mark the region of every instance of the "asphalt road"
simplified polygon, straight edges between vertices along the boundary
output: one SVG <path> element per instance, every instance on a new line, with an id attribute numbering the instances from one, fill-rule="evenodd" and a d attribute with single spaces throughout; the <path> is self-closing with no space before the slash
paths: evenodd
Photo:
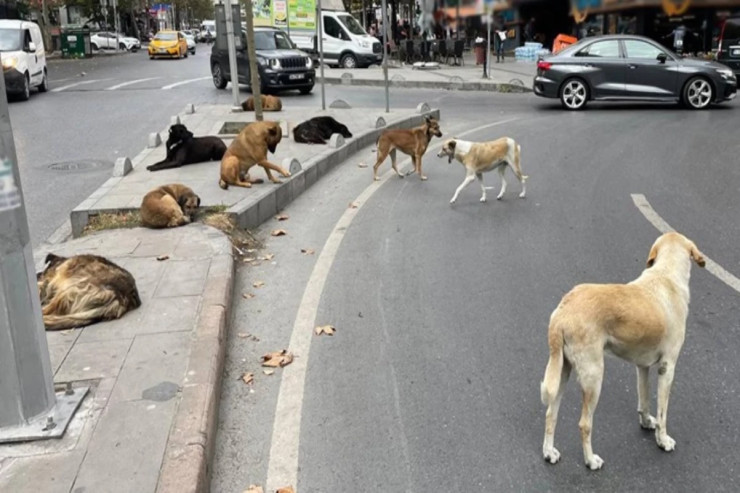
<path id="1" fill-rule="evenodd" d="M 414 176 L 371 184 L 371 172 L 374 156 L 369 148 L 334 171 L 287 208 L 288 221 L 265 223 L 259 233 L 273 259 L 239 268 L 223 393 L 212 492 L 243 491 L 250 483 L 278 487 L 296 477 L 299 492 L 586 491 L 739 491 L 740 473 L 733 451 L 740 438 L 740 359 L 740 309 L 737 292 L 708 271 L 693 267 L 687 336 L 671 394 L 668 429 L 678 446 L 670 455 L 658 449 L 653 436 L 638 426 L 634 368 L 618 359 L 607 359 L 605 380 L 594 423 L 594 451 L 606 461 L 603 471 L 593 473 L 584 467 L 579 434 L 580 392 L 573 378 L 563 399 L 555 442 L 563 457 L 558 465 L 545 464 L 541 454 L 545 410 L 538 392 L 547 360 L 548 317 L 564 293 L 582 282 L 627 282 L 640 275 L 652 243 L 660 234 L 635 205 L 632 194 L 642 194 L 664 221 L 693 239 L 706 255 L 733 274 L 740 275 L 739 231 L 735 214 L 740 208 L 739 140 L 732 128 L 738 117 L 737 101 L 703 113 L 656 105 L 595 105 L 580 113 L 563 113 L 555 103 L 526 95 L 435 93 L 445 135 L 485 141 L 506 134 L 522 143 L 522 167 L 529 176 L 527 199 L 518 199 L 519 183 L 508 173 L 509 188 L 502 202 L 494 200 L 500 186 L 498 175 L 486 174 L 489 202 L 480 204 L 480 188 L 472 183 L 452 207 L 448 202 L 464 175 L 461 165 L 437 158 L 430 149 L 424 160 L 427 183 Z M 259 356 L 284 347 L 296 352 L 295 362 L 270 376 L 261 372 Z M 336 326 L 334 337 L 308 335 L 315 324 Z M 428 95 L 418 91 L 398 92 L 411 107 Z M 244 371 L 256 374 L 252 387 L 239 380 Z M 271 229 L 286 228 L 287 236 L 270 237 Z M 655 372 L 651 392 L 655 411 Z"/>

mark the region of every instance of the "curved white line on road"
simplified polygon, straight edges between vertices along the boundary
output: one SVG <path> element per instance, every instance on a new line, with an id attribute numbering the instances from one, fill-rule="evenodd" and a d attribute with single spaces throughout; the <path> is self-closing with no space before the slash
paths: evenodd
<path id="1" fill-rule="evenodd" d="M 131 85 L 143 82 L 158 79 L 161 77 L 152 77 L 150 78 L 144 78 L 126 82 L 109 87 L 104 90 L 108 91 L 112 91 L 115 90 Z"/>
<path id="2" fill-rule="evenodd" d="M 297 488 L 299 444 L 302 408 L 306 374 L 310 348 L 319 304 L 325 283 L 343 238 L 354 218 L 368 200 L 395 172 L 389 170 L 381 177 L 381 181 L 369 185 L 356 199 L 357 208 L 347 208 L 336 224 L 323 247 L 312 272 L 303 295 L 296 317 L 289 345 L 290 350 L 299 356 L 283 371 L 277 403 L 273 430 L 266 483 L 266 492 L 290 485 Z M 461 137 L 492 127 L 512 122 L 520 118 L 513 118 L 485 125 L 457 134 Z M 443 141 L 428 148 L 427 152 L 431 152 L 443 146 Z M 408 164 L 411 159 L 405 159 L 400 166 Z"/>
<path id="3" fill-rule="evenodd" d="M 78 82 L 57 88 L 51 90 L 50 92 L 61 92 L 77 86 L 108 80 L 109 79 L 96 79 L 92 80 L 87 80 Z"/>
<path id="4" fill-rule="evenodd" d="M 162 90 L 167 90 L 183 85 L 199 81 L 205 80 L 209 80 L 212 78 L 209 76 L 205 77 L 203 77 L 192 79 L 190 79 L 182 81 L 161 87 Z"/>
<path id="5" fill-rule="evenodd" d="M 644 195 L 640 194 L 631 194 L 634 203 L 641 212 L 651 224 L 662 233 L 675 231 L 652 207 Z M 740 293 L 740 280 L 704 254 L 705 262 L 705 268 L 720 280 L 736 291 Z"/>

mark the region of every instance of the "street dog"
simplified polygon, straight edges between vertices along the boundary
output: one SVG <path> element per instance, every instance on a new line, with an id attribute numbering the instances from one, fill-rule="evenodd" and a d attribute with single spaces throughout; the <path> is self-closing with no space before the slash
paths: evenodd
<path id="1" fill-rule="evenodd" d="M 200 198 L 187 186 L 180 184 L 167 184 L 159 187 L 149 192 L 144 196 L 140 209 L 141 222 L 144 226 L 152 228 L 161 228 L 182 226 L 191 222 L 201 202 Z"/>
<path id="2" fill-rule="evenodd" d="M 282 138 L 282 130 L 277 122 L 262 121 L 252 123 L 246 126 L 228 148 L 221 162 L 219 186 L 223 189 L 228 189 L 229 184 L 249 188 L 254 184 L 263 182 L 263 180 L 250 178 L 249 169 L 256 164 L 261 166 L 265 171 L 269 180 L 274 183 L 281 183 L 281 181 L 273 176 L 271 171 L 275 171 L 285 177 L 289 177 L 292 175 L 280 166 L 271 162 L 267 158 L 268 151 L 274 154 L 277 146 Z"/>
<path id="3" fill-rule="evenodd" d="M 49 253 L 45 260 L 45 270 L 37 275 L 37 282 L 41 303 L 43 319 L 46 330 L 61 330 L 86 326 L 100 321 L 118 319 L 127 312 L 140 306 L 141 302 L 134 278 L 129 272 L 103 257 L 92 255 L 80 255 L 68 258 Z"/>
<path id="4" fill-rule="evenodd" d="M 282 103 L 280 98 L 276 96 L 268 95 L 261 95 L 262 109 L 264 111 L 271 111 L 276 112 L 282 110 Z M 255 103 L 254 96 L 251 96 L 242 102 L 241 106 L 244 111 L 255 111 Z"/>
<path id="5" fill-rule="evenodd" d="M 173 124 L 169 130 L 169 135 L 166 144 L 166 158 L 163 160 L 145 168 L 150 171 L 156 171 L 164 169 L 180 167 L 184 165 L 217 160 L 221 159 L 226 150 L 226 144 L 219 138 L 214 136 L 194 137 L 192 132 L 189 131 L 185 125 L 179 124 Z"/>
<path id="6" fill-rule="evenodd" d="M 347 127 L 330 116 L 318 116 L 305 121 L 298 125 L 293 130 L 294 141 L 298 143 L 303 143 L 326 144 L 326 141 L 330 139 L 332 134 L 336 133 L 341 135 L 345 138 L 350 138 L 353 136 Z"/>
<path id="7" fill-rule="evenodd" d="M 421 180 L 428 180 L 422 172 L 422 158 L 433 136 L 442 137 L 438 121 L 431 116 L 427 116 L 421 126 L 409 129 L 397 129 L 387 130 L 382 133 L 377 142 L 377 159 L 373 169 L 373 177 L 376 182 L 380 179 L 377 174 L 378 169 L 390 153 L 393 169 L 400 178 L 404 177 L 397 168 L 396 153 L 397 149 L 413 158 L 414 169 L 406 173 L 405 177 L 415 172 L 420 176 Z"/>
<path id="8" fill-rule="evenodd" d="M 554 435 L 560 403 L 571 369 L 575 372 L 582 389 L 583 402 L 579 424 L 585 463 L 592 471 L 602 468 L 603 460 L 593 452 L 591 442 L 593 415 L 598 402 L 603 378 L 605 350 L 636 365 L 637 369 L 638 408 L 640 427 L 654 431 L 657 445 L 666 452 L 674 451 L 675 441 L 667 433 L 666 420 L 669 397 L 677 359 L 684 340 L 690 295 L 689 288 L 691 260 L 704 268 L 705 260 L 695 243 L 679 233 L 671 232 L 658 237 L 650 249 L 646 268 L 637 279 L 627 284 L 580 284 L 565 295 L 551 316 L 548 332 L 549 359 L 541 386 L 541 399 L 547 407 L 543 451 L 544 459 L 555 465 L 561 456 L 554 446 Z M 649 367 L 658 365 L 657 417 L 650 415 Z"/>
<path id="9" fill-rule="evenodd" d="M 450 139 L 446 141 L 437 156 L 442 157 L 447 156 L 450 164 L 454 158 L 464 165 L 466 172 L 466 176 L 463 182 L 456 190 L 450 202 L 455 203 L 461 191 L 477 177 L 480 183 L 482 194 L 479 202 L 486 202 L 486 188 L 483 182 L 483 173 L 497 169 L 501 178 L 502 184 L 497 200 L 501 199 L 506 190 L 507 183 L 505 179 L 505 171 L 508 166 L 523 186 L 519 198 L 526 198 L 526 180 L 528 176 L 522 174 L 520 162 L 521 147 L 512 138 L 503 137 L 493 141 L 480 143 L 464 141 L 459 139 Z"/>

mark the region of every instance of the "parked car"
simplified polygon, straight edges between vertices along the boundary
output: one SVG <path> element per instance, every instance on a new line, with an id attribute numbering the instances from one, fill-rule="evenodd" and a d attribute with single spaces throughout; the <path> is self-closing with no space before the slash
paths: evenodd
<path id="1" fill-rule="evenodd" d="M 188 31 L 181 31 L 181 34 L 185 37 L 188 51 L 195 56 L 196 52 L 196 43 L 194 38 L 192 34 Z"/>
<path id="2" fill-rule="evenodd" d="M 717 56 L 717 61 L 731 68 L 734 72 L 736 77 L 740 77 L 740 17 L 734 17 L 726 20 L 723 26 L 719 41 Z"/>
<path id="3" fill-rule="evenodd" d="M 315 79 L 315 72 L 312 59 L 307 53 L 297 49 L 288 36 L 282 30 L 272 27 L 254 27 L 256 57 L 261 83 L 261 91 L 265 93 L 296 89 L 305 95 L 312 91 Z M 222 90 L 232 78 L 229 62 L 225 36 L 218 36 L 212 50 L 210 60 L 211 69 L 214 85 Z M 246 31 L 242 30 L 240 45 L 237 49 L 237 58 L 238 82 L 249 85 L 250 81 L 249 61 L 247 52 Z"/>
<path id="4" fill-rule="evenodd" d="M 550 98 L 559 98 L 567 110 L 579 110 L 584 108 L 589 100 L 617 100 L 678 101 L 693 109 L 705 109 L 711 104 L 733 99 L 737 90 L 737 78 L 729 68 L 716 62 L 682 58 L 654 41 L 645 37 L 629 35 L 609 35 L 586 38 L 554 55 L 545 57 L 538 61 L 537 74 L 534 79 L 534 92 L 539 96 Z"/>
<path id="5" fill-rule="evenodd" d="M 157 33 L 149 44 L 148 49 L 148 53 L 151 60 L 157 57 L 169 57 L 180 58 L 188 56 L 188 49 L 187 42 L 183 34 L 177 31 L 163 30 Z"/>
<path id="6" fill-rule="evenodd" d="M 129 37 L 119 33 L 117 38 L 116 33 L 112 32 L 98 32 L 93 34 L 90 37 L 91 46 L 93 50 L 108 49 L 115 50 L 117 45 L 119 49 L 135 52 L 141 48 L 141 43 L 137 38 Z"/>
<path id="7" fill-rule="evenodd" d="M 46 58 L 42 35 L 38 25 L 32 22 L 16 20 L 0 20 L 0 48 L 4 78 L 6 87 L 6 93 L 16 95 L 22 100 L 28 100 L 30 96 L 31 87 L 37 87 L 40 92 L 46 92 L 48 88 L 48 79 Z"/>

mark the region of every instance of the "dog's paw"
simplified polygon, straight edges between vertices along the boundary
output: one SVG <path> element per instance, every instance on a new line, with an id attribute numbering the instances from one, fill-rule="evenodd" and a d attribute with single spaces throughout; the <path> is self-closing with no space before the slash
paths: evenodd
<path id="1" fill-rule="evenodd" d="M 590 460 L 586 460 L 586 464 L 589 469 L 593 471 L 600 470 L 603 466 L 604 462 L 602 458 L 595 454 L 594 453 Z"/>
<path id="2" fill-rule="evenodd" d="M 380 181 L 380 178 L 376 176 L 374 177 L 374 181 Z"/>
<path id="3" fill-rule="evenodd" d="M 454 198 L 449 201 L 450 204 L 454 204 L 456 201 L 456 199 Z"/>
<path id="4" fill-rule="evenodd" d="M 293 175 L 288 171 L 287 171 L 282 175 L 285 177 L 290 177 Z"/>
<path id="5" fill-rule="evenodd" d="M 543 450 L 543 455 L 545 460 L 551 464 L 555 464 L 559 462 L 560 458 L 560 452 L 555 448 L 553 447 L 548 450 Z"/>
<path id="6" fill-rule="evenodd" d="M 149 165 L 151 166 L 147 166 L 146 169 L 149 171 L 153 171 L 154 169 L 154 165 Z"/>
<path id="7" fill-rule="evenodd" d="M 646 430 L 655 430 L 657 422 L 655 418 L 649 414 L 645 416 L 641 414 L 639 419 L 641 427 Z"/>
<path id="8" fill-rule="evenodd" d="M 523 192 L 519 194 L 519 198 L 526 198 L 526 194 Z"/>
<path id="9" fill-rule="evenodd" d="M 485 197 L 481 197 L 480 200 L 481 203 L 483 203 L 487 202 L 487 198 Z"/>
<path id="10" fill-rule="evenodd" d="M 498 195 L 497 194 L 496 200 L 501 200 L 503 196 L 502 194 Z"/>
<path id="11" fill-rule="evenodd" d="M 426 176 L 421 176 L 421 180 L 424 181 L 428 180 L 428 177 Z"/>
<path id="12" fill-rule="evenodd" d="M 666 452 L 670 452 L 674 450 L 676 445 L 676 441 L 666 434 L 662 436 L 656 434 L 656 440 L 659 447 Z"/>

